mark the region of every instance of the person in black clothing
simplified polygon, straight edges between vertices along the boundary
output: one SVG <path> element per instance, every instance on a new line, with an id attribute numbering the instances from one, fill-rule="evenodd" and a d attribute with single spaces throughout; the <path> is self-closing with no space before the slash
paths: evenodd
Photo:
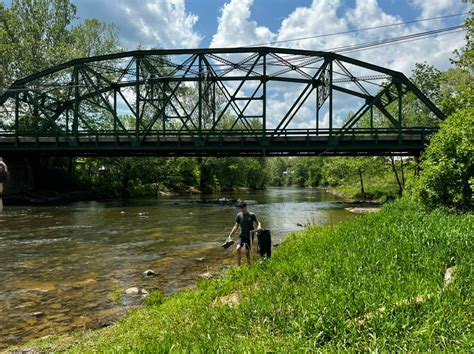
<path id="1" fill-rule="evenodd" d="M 240 226 L 240 234 L 239 239 L 236 246 L 237 256 L 237 265 L 240 266 L 241 262 L 241 253 L 243 248 L 246 255 L 248 264 L 250 264 L 251 239 L 251 235 L 250 231 L 254 231 L 255 229 L 254 223 L 257 223 L 257 230 L 261 230 L 261 224 L 254 213 L 248 211 L 246 202 L 241 202 L 239 205 L 240 211 L 236 217 L 235 224 L 230 233 L 227 241 L 230 242 L 233 235 L 237 230 Z"/>

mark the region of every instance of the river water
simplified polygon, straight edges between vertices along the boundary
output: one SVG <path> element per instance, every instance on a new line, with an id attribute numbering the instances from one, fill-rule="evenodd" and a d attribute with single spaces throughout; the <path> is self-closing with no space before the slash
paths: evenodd
<path id="1" fill-rule="evenodd" d="M 130 287 L 137 287 L 169 294 L 194 285 L 202 273 L 219 271 L 234 264 L 232 249 L 223 250 L 220 246 L 225 240 L 234 222 L 238 209 L 231 205 L 200 203 L 200 200 L 220 198 L 245 199 L 264 227 L 272 229 L 272 241 L 277 244 L 289 232 L 301 229 L 297 224 L 326 224 L 335 223 L 351 215 L 338 198 L 319 189 L 271 188 L 263 191 L 201 196 L 162 197 L 158 199 L 134 199 L 126 201 L 94 202 L 81 202 L 66 206 L 30 207 L 6 207 L 0 215 L 0 349 L 43 336 L 102 327 L 113 323 L 141 298 L 123 296 L 118 302 L 116 294 Z M 153 277 L 144 277 L 142 273 L 149 268 L 159 274 Z"/>

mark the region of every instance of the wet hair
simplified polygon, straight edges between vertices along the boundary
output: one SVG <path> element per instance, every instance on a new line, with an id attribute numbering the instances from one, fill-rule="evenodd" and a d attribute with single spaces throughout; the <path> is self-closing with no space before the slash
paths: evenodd
<path id="1" fill-rule="evenodd" d="M 243 208 L 247 207 L 247 203 L 245 201 L 241 201 L 238 206 L 239 208 Z"/>

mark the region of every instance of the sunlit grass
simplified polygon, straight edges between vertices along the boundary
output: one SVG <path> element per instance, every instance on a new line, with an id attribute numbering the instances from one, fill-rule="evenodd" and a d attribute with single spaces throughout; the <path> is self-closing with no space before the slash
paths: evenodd
<path id="1" fill-rule="evenodd" d="M 392 170 L 387 167 L 387 168 L 376 173 L 365 173 L 363 178 L 364 184 L 364 194 L 361 193 L 360 180 L 358 176 L 351 176 L 344 180 L 341 185 L 331 187 L 332 190 L 355 200 L 376 200 L 384 202 L 388 200 L 392 200 L 399 197 L 400 191 L 396 178 Z M 414 169 L 414 164 L 407 164 L 405 167 L 405 178 L 409 179 L 413 177 Z M 398 170 L 400 182 L 403 185 L 402 177 L 400 172 Z"/>
<path id="2" fill-rule="evenodd" d="M 149 298 L 147 307 L 132 312 L 113 327 L 81 336 L 75 341 L 49 342 L 44 345 L 51 350 L 94 351 L 176 351 L 292 351 L 315 350 L 327 351 L 346 350 L 451 350 L 471 351 L 473 346 L 472 315 L 472 266 L 474 221 L 472 214 L 456 215 L 438 211 L 427 213 L 411 202 L 403 200 L 384 207 L 380 213 L 353 218 L 335 226 L 317 227 L 288 236 L 271 259 L 249 268 L 234 269 L 221 278 L 200 283 L 197 289 L 181 293 L 165 299 L 160 295 Z M 442 278 L 446 268 L 456 266 L 455 281 L 446 287 Z M 224 304 L 229 295 L 239 300 L 235 303 Z M 361 325 L 359 318 L 366 318 Z"/>

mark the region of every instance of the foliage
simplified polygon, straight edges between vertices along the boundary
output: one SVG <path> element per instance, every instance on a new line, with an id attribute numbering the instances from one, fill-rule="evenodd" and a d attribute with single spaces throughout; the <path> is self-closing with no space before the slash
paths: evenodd
<path id="1" fill-rule="evenodd" d="M 69 0 L 41 0 L 37 1 L 19 0 L 13 0 L 10 8 L 0 3 L 0 50 L 2 54 L 0 70 L 0 87 L 7 87 L 15 80 L 77 57 L 115 52 L 121 49 L 118 39 L 116 26 L 104 23 L 96 19 L 86 19 L 82 24 L 74 25 L 76 18 L 76 6 Z"/>
<path id="2" fill-rule="evenodd" d="M 198 182 L 197 166 L 192 159 L 184 158 L 154 158 L 150 157 L 134 158 L 127 157 L 125 158 L 90 158 L 77 161 L 76 176 L 84 189 L 89 189 L 95 192 L 96 196 L 110 198 L 134 196 L 155 196 L 161 191 L 166 192 L 176 190 L 185 189 L 190 186 L 196 186 Z"/>
<path id="3" fill-rule="evenodd" d="M 124 291 L 120 289 L 117 283 L 114 283 L 112 287 L 112 300 L 116 303 L 118 304 L 120 301 L 120 300 L 124 293 Z"/>
<path id="4" fill-rule="evenodd" d="M 200 283 L 197 289 L 177 294 L 156 305 L 134 311 L 114 326 L 91 334 L 83 335 L 72 341 L 36 343 L 41 349 L 58 351 L 89 352 L 210 352 L 294 352 L 317 351 L 327 352 L 348 351 L 466 351 L 472 350 L 472 313 L 466 310 L 472 306 L 473 279 L 472 274 L 472 255 L 474 251 L 470 232 L 474 227 L 472 215 L 447 214 L 439 210 L 429 213 L 408 200 L 402 200 L 384 207 L 380 213 L 351 219 L 334 226 L 313 229 L 289 236 L 280 246 L 271 259 L 252 267 L 234 269 L 221 278 Z M 446 268 L 456 265 L 454 282 L 448 286 L 443 285 L 443 276 Z M 223 300 L 231 296 L 239 299 L 237 305 L 227 305 Z"/>
<path id="5" fill-rule="evenodd" d="M 450 69 L 444 74 L 443 79 L 444 84 L 441 89 L 442 93 L 440 103 L 446 115 L 449 115 L 463 108 L 474 108 L 474 87 L 472 83 L 474 80 L 474 13 L 472 10 L 469 16 L 466 20 L 465 24 L 466 30 L 466 43 L 463 48 L 454 52 L 456 57 L 451 61 L 457 66 Z"/>
<path id="6" fill-rule="evenodd" d="M 269 177 L 268 184 L 274 186 L 283 186 L 285 183 L 284 178 L 285 180 L 285 173 L 288 168 L 288 159 L 280 157 L 272 157 L 267 159 L 267 173 Z"/>
<path id="7" fill-rule="evenodd" d="M 35 1 L 13 0 L 10 8 L 6 8 L 4 4 L 0 4 L 0 41 L 2 57 L 2 72 L 0 86 L 4 87 L 9 85 L 16 79 L 33 73 L 64 61 L 68 54 L 67 48 L 71 47 L 72 37 L 68 27 L 75 18 L 76 8 L 69 0 L 47 0 Z"/>
<path id="8" fill-rule="evenodd" d="M 440 87 L 440 92 L 439 107 L 446 116 L 450 115 L 465 107 L 474 107 L 474 91 L 472 83 L 474 80 L 474 76 L 472 72 L 462 68 L 457 67 L 448 69 L 447 71 L 442 73 L 442 83 Z"/>
<path id="9" fill-rule="evenodd" d="M 265 187 L 266 183 L 265 160 L 262 158 L 240 158 L 236 157 L 214 158 L 209 157 L 199 159 L 200 173 L 200 190 L 205 193 L 223 191 L 229 191 L 234 190 L 239 187 L 247 187 L 253 189 L 260 189 Z"/>
<path id="10" fill-rule="evenodd" d="M 456 58 L 452 59 L 452 62 L 461 68 L 465 68 L 471 71 L 471 74 L 474 69 L 474 12 L 472 9 L 465 23 L 466 31 L 465 39 L 467 44 L 463 48 L 454 52 Z"/>
<path id="11" fill-rule="evenodd" d="M 332 186 L 336 186 L 349 183 L 355 181 L 359 182 L 360 190 L 359 198 L 360 197 L 364 198 L 366 193 L 364 179 L 369 175 L 384 173 L 387 169 L 387 162 L 384 158 L 370 157 L 342 157 L 330 159 L 326 162 L 323 169 L 323 176 L 324 174 L 326 184 Z"/>
<path id="12" fill-rule="evenodd" d="M 441 126 L 440 130 L 432 139 L 423 157 L 421 174 L 413 187 L 413 194 L 421 200 L 427 207 L 446 206 L 451 208 L 466 209 L 472 206 L 472 197 L 474 185 L 474 108 L 460 110 L 448 118 Z"/>
<path id="13" fill-rule="evenodd" d="M 166 299 L 166 296 L 162 293 L 158 291 L 155 291 L 148 295 L 145 299 L 145 304 L 148 306 L 158 306 L 162 304 Z"/>
<path id="14" fill-rule="evenodd" d="M 433 66 L 426 63 L 416 63 L 411 78 L 410 78 L 414 83 L 423 93 L 430 100 L 437 106 L 440 98 L 440 90 L 443 78 L 443 74 Z M 440 121 L 439 118 L 434 115 L 426 105 L 417 98 L 414 94 L 410 92 L 403 99 L 403 109 L 402 107 L 403 121 L 405 126 L 438 126 Z M 395 109 L 396 103 L 393 104 Z"/>
<path id="15" fill-rule="evenodd" d="M 95 56 L 109 54 L 113 52 L 123 51 L 122 50 L 118 37 L 118 28 L 113 24 L 107 24 L 97 19 L 94 18 L 90 19 L 86 19 L 80 24 L 74 27 L 71 32 L 75 42 L 70 55 L 75 58 Z"/>

